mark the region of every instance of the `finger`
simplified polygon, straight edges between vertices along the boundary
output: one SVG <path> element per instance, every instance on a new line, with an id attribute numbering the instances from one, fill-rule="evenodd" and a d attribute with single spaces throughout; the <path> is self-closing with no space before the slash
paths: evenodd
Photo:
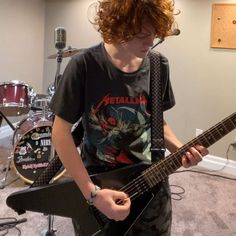
<path id="1" fill-rule="evenodd" d="M 197 154 L 195 153 L 191 153 L 193 152 L 192 149 L 191 152 L 189 151 L 190 152 L 186 152 L 186 156 L 190 164 L 190 166 L 196 165 L 198 162 L 197 158 L 198 159 L 196 156 L 193 156 Z"/>
<path id="2" fill-rule="evenodd" d="M 196 151 L 192 151 L 194 150 L 188 149 L 190 150 L 185 153 L 184 163 L 184 167 L 188 168 L 188 167 L 197 165 L 200 160 L 201 160 L 201 155 Z"/>
<path id="3" fill-rule="evenodd" d="M 205 156 L 210 152 L 206 149 L 208 148 L 204 148 L 206 147 L 200 145 L 196 145 L 195 147 L 198 151 L 199 152 L 200 152 L 202 156 Z"/>
<path id="4" fill-rule="evenodd" d="M 183 156 L 182 159 L 182 163 L 183 167 L 188 168 L 192 165 L 191 164 L 186 156 Z"/>
<path id="5" fill-rule="evenodd" d="M 113 193 L 112 199 L 113 197 L 113 199 L 116 204 L 121 206 L 122 205 L 126 206 L 126 207 L 130 205 L 130 200 L 127 194 L 123 192 L 115 191 Z"/>
<path id="6" fill-rule="evenodd" d="M 128 198 L 128 195 L 126 193 L 119 191 L 114 191 L 113 193 L 113 197 L 115 200 L 118 199 L 123 200 Z"/>

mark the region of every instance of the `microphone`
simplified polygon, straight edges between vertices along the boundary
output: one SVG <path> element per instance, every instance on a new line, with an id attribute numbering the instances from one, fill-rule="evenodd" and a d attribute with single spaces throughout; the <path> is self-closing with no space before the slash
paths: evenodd
<path id="1" fill-rule="evenodd" d="M 175 28 L 172 32 L 170 36 L 175 36 L 179 35 L 181 31 L 177 28 Z"/>
<path id="2" fill-rule="evenodd" d="M 56 29 L 55 27 L 54 36 L 55 48 L 59 50 L 61 50 L 65 48 L 66 44 L 66 32 L 65 28 L 61 27 L 57 27 Z"/>
<path id="3" fill-rule="evenodd" d="M 177 28 L 175 28 L 171 33 L 169 36 L 176 36 L 180 34 L 180 30 Z M 163 38 L 159 38 L 159 40 L 156 44 L 151 47 L 151 49 L 155 48 L 156 46 L 162 43 L 165 39 L 166 38 L 161 37 Z"/>

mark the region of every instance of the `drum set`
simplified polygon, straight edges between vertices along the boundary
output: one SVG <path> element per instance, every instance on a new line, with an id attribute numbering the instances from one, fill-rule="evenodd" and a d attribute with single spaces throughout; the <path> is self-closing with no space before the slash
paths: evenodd
<path id="1" fill-rule="evenodd" d="M 50 111 L 49 105 L 50 101 L 56 90 L 57 85 L 61 77 L 60 70 L 60 66 L 63 58 L 72 56 L 83 49 L 72 48 L 71 46 L 64 50 L 65 44 L 55 47 L 58 49 L 57 53 L 49 56 L 48 59 L 56 59 L 57 63 L 57 69 L 54 83 L 50 85 L 47 90 L 47 94 L 36 94 L 31 86 L 21 81 L 15 80 L 0 83 L 0 126 L 3 119 L 7 122 L 10 127 L 14 130 L 12 141 L 13 151 L 8 160 L 4 178 L 0 182 L 0 188 L 4 188 L 9 169 L 13 160 L 13 165 L 16 172 L 26 183 L 32 184 L 41 174 L 46 168 L 51 160 L 57 155 L 51 143 L 51 134 L 54 115 L 52 111 Z M 21 116 L 26 115 L 21 121 L 17 123 L 16 127 L 8 120 L 7 116 Z M 53 178 L 53 181 L 61 177 L 65 171 L 64 167 L 62 167 Z"/>
<path id="2" fill-rule="evenodd" d="M 42 172 L 48 165 L 50 161 L 56 154 L 51 144 L 51 133 L 54 115 L 49 108 L 50 101 L 55 91 L 53 85 L 49 86 L 47 95 L 37 94 L 34 92 L 33 88 L 24 82 L 13 80 L 14 81 L 0 83 L 0 116 L 4 118 L 14 131 L 12 141 L 13 151 L 8 160 L 5 176 L 1 181 L 2 188 L 4 186 L 11 163 L 13 160 L 13 165 L 16 172 L 26 183 L 32 184 L 33 182 Z M 21 121 L 17 123 L 15 128 L 8 119 L 7 116 L 21 116 L 26 115 Z M 63 168 L 54 178 L 55 180 L 62 176 L 65 171 Z"/>

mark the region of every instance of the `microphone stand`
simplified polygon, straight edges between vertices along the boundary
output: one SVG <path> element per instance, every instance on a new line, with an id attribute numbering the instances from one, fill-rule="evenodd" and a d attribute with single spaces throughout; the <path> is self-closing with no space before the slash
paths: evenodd
<path id="1" fill-rule="evenodd" d="M 55 92 L 57 88 L 57 87 L 61 77 L 60 71 L 61 69 L 61 64 L 63 56 L 63 51 L 62 49 L 58 49 L 56 60 L 57 60 L 57 68 L 54 83 Z M 53 224 L 54 216 L 52 215 L 48 215 L 48 228 L 46 229 L 41 232 L 41 236 L 56 236 L 56 231 L 57 230 L 53 229 Z M 51 155 L 50 153 L 51 159 L 52 159 L 54 155 L 54 149 L 52 145 L 51 147 Z"/>
<path id="2" fill-rule="evenodd" d="M 54 85 L 55 89 L 55 91 L 57 87 L 60 79 L 61 77 L 60 71 L 61 69 L 61 65 L 63 54 L 63 50 L 61 49 L 59 49 L 57 53 L 57 58 L 56 56 L 57 64 L 57 68 L 55 78 Z"/>

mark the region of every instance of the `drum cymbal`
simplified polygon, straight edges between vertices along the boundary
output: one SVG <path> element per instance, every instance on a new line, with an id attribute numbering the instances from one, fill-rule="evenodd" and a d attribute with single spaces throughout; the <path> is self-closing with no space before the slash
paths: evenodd
<path id="1" fill-rule="evenodd" d="M 68 57 L 70 57 L 77 53 L 81 51 L 81 49 L 72 48 L 69 46 L 68 48 L 62 51 L 63 52 L 62 55 L 63 58 Z M 55 54 L 48 56 L 48 59 L 56 59 L 57 55 L 58 54 Z"/>

